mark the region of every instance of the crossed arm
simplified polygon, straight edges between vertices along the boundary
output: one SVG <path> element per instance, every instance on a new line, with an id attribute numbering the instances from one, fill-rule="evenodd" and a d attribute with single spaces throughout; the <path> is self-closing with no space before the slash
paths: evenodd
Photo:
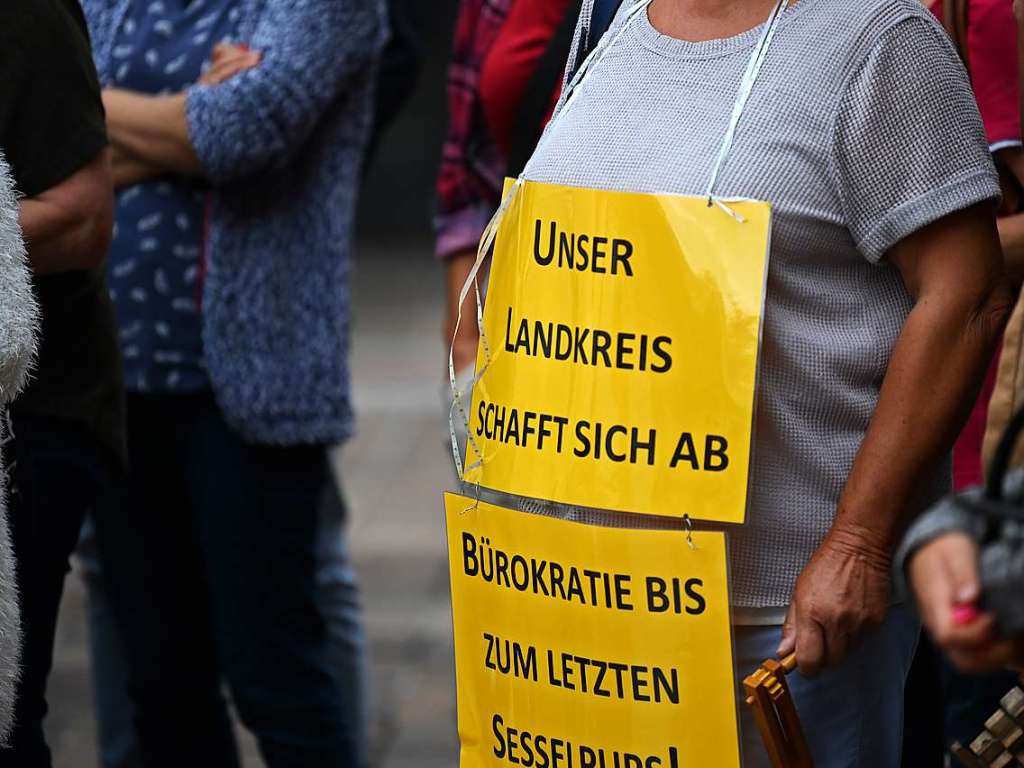
<path id="1" fill-rule="evenodd" d="M 186 92 L 155 96 L 121 89 L 109 88 L 102 93 L 107 116 L 107 127 L 112 146 L 113 183 L 119 189 L 164 174 L 202 176 L 204 171 L 190 137 L 186 112 Z M 246 70 L 258 65 L 261 55 L 243 46 L 221 44 L 214 48 L 210 69 L 198 80 L 202 85 L 218 85 Z"/>
<path id="2" fill-rule="evenodd" d="M 103 262 L 110 242 L 113 223 L 113 206 L 109 149 L 104 149 L 94 160 L 62 182 L 33 197 L 21 200 L 19 204 L 21 226 L 33 272 L 39 275 L 94 268 Z"/>
<path id="3" fill-rule="evenodd" d="M 324 114 L 366 76 L 383 43 L 383 20 L 378 3 L 331 0 L 272 0 L 266 4 L 251 39 L 262 41 L 264 50 L 255 53 L 244 46 L 221 45 L 214 53 L 213 67 L 187 92 L 168 96 L 151 96 L 114 90 L 104 93 L 119 182 L 162 173 L 200 174 L 214 184 L 225 183 L 284 166 L 302 149 Z"/>
<path id="4" fill-rule="evenodd" d="M 19 202 L 19 218 L 33 273 L 41 275 L 94 268 L 102 263 L 110 244 L 113 222 L 112 189 L 168 173 L 199 175 L 202 169 L 189 137 L 185 113 L 185 95 L 151 96 L 108 88 L 103 94 L 111 147 L 103 150 L 90 162 L 66 179 L 43 192 Z M 259 55 L 237 46 L 219 46 L 210 69 L 204 77 L 207 84 L 215 84 L 259 63 Z"/>
<path id="5" fill-rule="evenodd" d="M 185 94 L 154 96 L 119 89 L 108 89 L 102 94 L 107 115 L 108 132 L 113 147 L 112 160 L 114 185 L 118 188 L 138 183 L 147 179 L 167 174 L 198 176 L 203 172 L 191 143 L 185 117 Z"/>
<path id="6" fill-rule="evenodd" d="M 1019 642 L 1000 637 L 991 614 L 983 611 L 979 613 L 973 608 L 981 596 L 977 537 L 971 530 L 970 519 L 951 527 L 949 531 L 915 548 L 913 540 L 904 543 L 905 555 L 910 560 L 904 569 L 919 605 L 922 618 L 936 641 L 962 670 L 972 672 L 994 669 L 1011 662 L 1021 663 L 1024 658 L 1024 646 Z M 999 221 L 999 233 L 1009 273 L 1018 280 L 1024 279 L 1024 213 L 1005 217 Z M 1003 153 L 1003 158 L 1018 180 L 1024 180 L 1024 151 L 1016 149 Z M 1018 42 L 1024 42 L 1024 0 L 1013 0 Z M 1019 74 L 1024 78 L 1024 55 L 1018 55 Z M 956 614 L 969 605 L 968 614 Z M 1024 90 L 1021 90 L 1021 105 L 1024 109 Z M 933 518 L 940 513 L 937 509 L 928 516 Z"/>

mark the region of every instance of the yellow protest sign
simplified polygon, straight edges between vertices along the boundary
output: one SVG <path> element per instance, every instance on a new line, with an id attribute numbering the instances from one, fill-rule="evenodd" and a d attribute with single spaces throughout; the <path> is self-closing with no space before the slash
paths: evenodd
<path id="1" fill-rule="evenodd" d="M 691 766 L 739 768 L 739 755 L 724 533 L 693 533 L 695 549 L 689 548 L 683 533 L 598 527 L 522 513 L 448 493 L 445 498 L 451 577 L 462 768 L 682 768 Z"/>
<path id="2" fill-rule="evenodd" d="M 729 202 L 735 217 L 701 198 L 603 191 L 527 182 L 517 191 L 497 234 L 483 318 L 487 344 L 482 344 L 477 369 L 487 368 L 474 391 L 467 462 L 466 481 L 511 493 L 598 508 L 737 523 L 745 520 L 758 357 L 771 215 L 767 203 Z"/>

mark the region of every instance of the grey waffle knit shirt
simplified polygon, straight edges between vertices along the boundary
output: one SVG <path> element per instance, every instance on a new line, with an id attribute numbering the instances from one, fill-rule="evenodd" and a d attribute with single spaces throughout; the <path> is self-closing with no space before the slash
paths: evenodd
<path id="1" fill-rule="evenodd" d="M 730 536 L 733 604 L 750 608 L 787 606 L 796 578 L 829 529 L 839 497 L 874 410 L 890 354 L 912 305 L 897 270 L 883 258 L 888 249 L 907 235 L 942 216 L 998 195 L 998 185 L 966 74 L 941 28 L 916 0 L 799 0 L 784 16 L 745 111 L 715 192 L 770 201 L 774 214 L 748 524 Z M 741 77 L 760 35 L 759 28 L 730 39 L 691 43 L 660 35 L 642 13 L 577 94 L 577 103 L 553 129 L 529 170 L 530 179 L 576 186 L 658 193 L 703 194 L 731 112 Z M 934 500 L 950 487 L 948 460 L 920 480 L 921 504 Z"/>

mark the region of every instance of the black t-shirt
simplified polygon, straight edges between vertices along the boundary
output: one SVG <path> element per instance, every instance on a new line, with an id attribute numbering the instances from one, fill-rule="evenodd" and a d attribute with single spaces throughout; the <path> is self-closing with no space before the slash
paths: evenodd
<path id="1" fill-rule="evenodd" d="M 10 166 L 18 192 L 31 198 L 65 180 L 95 159 L 107 144 L 104 113 L 98 79 L 92 59 L 86 23 L 77 0 L 1 0 L 0 5 L 0 147 Z M 123 401 L 116 323 L 103 268 L 37 277 L 33 280 L 43 315 L 41 346 L 32 383 L 13 405 L 14 412 L 39 414 L 69 422 L 89 430 L 119 455 L 123 449 Z"/>

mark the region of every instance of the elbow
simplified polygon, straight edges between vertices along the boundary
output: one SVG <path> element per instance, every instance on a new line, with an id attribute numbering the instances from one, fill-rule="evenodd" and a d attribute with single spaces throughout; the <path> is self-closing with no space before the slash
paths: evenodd
<path id="1" fill-rule="evenodd" d="M 113 204 L 108 204 L 100 211 L 96 211 L 90 215 L 87 226 L 87 233 L 84 239 L 80 257 L 83 269 L 94 269 L 105 263 L 112 240 L 113 230 Z M 108 198 L 107 202 L 112 203 Z"/>
<path id="2" fill-rule="evenodd" d="M 97 268 L 105 262 L 113 238 L 114 210 L 112 152 L 107 148 L 86 171 L 83 187 L 75 197 L 75 205 L 78 210 L 78 235 L 72 246 L 73 253 L 69 254 L 69 259 L 74 263 L 67 265 L 72 269 L 89 270 Z"/>
<path id="3" fill-rule="evenodd" d="M 976 303 L 970 317 L 969 326 L 972 330 L 994 345 L 1000 337 L 1013 311 L 1016 301 L 1016 294 L 1009 279 L 1003 272 L 994 277 Z"/>
<path id="4" fill-rule="evenodd" d="M 77 235 L 69 244 L 66 267 L 70 270 L 90 270 L 100 267 L 105 261 L 108 254 L 113 234 L 113 202 L 112 191 L 104 186 L 96 190 L 96 194 L 81 200 L 78 214 Z"/>
<path id="5" fill-rule="evenodd" d="M 96 181 L 95 195 L 88 212 L 88 234 L 86 246 L 83 250 L 83 258 L 88 261 L 90 269 L 105 263 L 113 237 L 114 219 L 114 194 L 112 160 L 112 152 L 108 149 L 103 154 L 101 171 Z"/>
<path id="6" fill-rule="evenodd" d="M 112 152 L 108 147 L 98 159 L 98 166 L 93 180 L 94 194 L 90 196 L 90 201 L 87 213 L 87 235 L 81 256 L 88 264 L 88 268 L 96 268 L 105 262 L 113 238 L 114 216 L 114 190 L 113 181 Z"/>
<path id="7" fill-rule="evenodd" d="M 34 198 L 36 202 L 44 206 L 48 214 L 37 223 L 33 237 L 26 236 L 30 259 L 35 273 L 42 274 L 94 269 L 104 263 L 113 233 L 114 202 L 109 150 L 105 150 L 91 163 L 63 182 Z"/>

